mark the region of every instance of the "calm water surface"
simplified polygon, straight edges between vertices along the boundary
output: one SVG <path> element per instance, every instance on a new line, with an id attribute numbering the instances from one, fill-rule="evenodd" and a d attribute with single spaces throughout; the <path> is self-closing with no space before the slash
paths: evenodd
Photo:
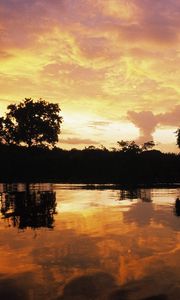
<path id="1" fill-rule="evenodd" d="M 113 300 L 139 300 L 143 299 L 156 300 L 162 300 L 167 299 L 180 300 L 180 207 L 175 205 L 176 198 L 180 196 L 180 189 L 154 189 L 120 190 L 114 188 L 104 189 L 94 188 L 78 185 L 30 185 L 18 184 L 10 185 L 0 184 L 0 299 L 5 300 L 27 300 L 51 299 L 68 300 L 104 299 Z"/>

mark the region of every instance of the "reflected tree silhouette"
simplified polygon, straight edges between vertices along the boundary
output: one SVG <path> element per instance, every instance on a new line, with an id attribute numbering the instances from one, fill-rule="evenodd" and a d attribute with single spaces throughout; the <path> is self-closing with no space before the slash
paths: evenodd
<path id="1" fill-rule="evenodd" d="M 180 200 L 178 197 L 175 202 L 175 208 L 174 212 L 175 210 L 175 215 L 178 216 L 180 216 Z"/>
<path id="2" fill-rule="evenodd" d="M 119 200 L 121 200 L 119 201 L 128 199 L 132 200 L 138 198 L 138 190 L 136 189 L 130 189 L 132 190 L 128 189 L 130 190 L 120 190 L 120 195 Z"/>
<path id="3" fill-rule="evenodd" d="M 130 189 L 126 190 L 120 190 L 120 194 L 119 199 L 120 201 L 125 200 L 131 200 L 138 199 L 138 198 L 142 200 L 144 202 L 149 202 L 153 201 L 151 199 L 151 193 L 149 189 Z"/>
<path id="4" fill-rule="evenodd" d="M 33 229 L 44 227 L 49 228 L 54 228 L 54 215 L 56 212 L 56 196 L 55 192 L 51 191 L 34 191 L 27 189 L 24 191 L 19 192 L 19 191 L 4 193 L 3 198 L 1 195 L 1 205 L 0 209 L 2 216 L 2 218 L 7 220 L 9 226 L 17 227 L 19 229 L 25 229 L 29 227 Z"/>

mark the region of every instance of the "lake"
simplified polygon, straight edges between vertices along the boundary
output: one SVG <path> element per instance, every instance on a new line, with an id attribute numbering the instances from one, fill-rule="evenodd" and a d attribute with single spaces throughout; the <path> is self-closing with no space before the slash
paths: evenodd
<path id="1" fill-rule="evenodd" d="M 54 184 L 0 184 L 0 299 L 5 300 L 38 300 L 42 299 L 55 300 L 84 300 L 89 299 L 126 300 L 162 300 L 167 299 L 180 300 L 180 206 L 175 204 L 177 197 L 180 197 L 180 189 L 176 188 L 170 189 L 141 189 L 121 190 L 114 186 Z"/>

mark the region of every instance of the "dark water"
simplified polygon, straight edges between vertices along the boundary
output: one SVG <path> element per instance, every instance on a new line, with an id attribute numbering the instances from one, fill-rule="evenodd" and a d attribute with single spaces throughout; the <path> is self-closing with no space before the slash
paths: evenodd
<path id="1" fill-rule="evenodd" d="M 93 189 L 78 185 L 26 185 L 22 184 L 16 185 L 6 185 L 0 184 L 0 193 L 0 299 L 36 300 L 43 299 L 77 300 L 82 299 L 134 300 L 147 299 L 162 300 L 167 299 L 180 300 L 180 206 L 175 204 L 176 198 L 180 196 L 180 189 L 144 189 L 123 191 L 116 189 Z"/>

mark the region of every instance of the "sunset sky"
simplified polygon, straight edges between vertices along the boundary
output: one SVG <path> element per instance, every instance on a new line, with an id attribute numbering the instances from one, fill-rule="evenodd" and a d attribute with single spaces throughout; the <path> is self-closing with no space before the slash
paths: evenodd
<path id="1" fill-rule="evenodd" d="M 142 142 L 154 139 L 158 148 L 164 151 L 177 151 L 175 131 L 180 125 L 180 0 L 30 0 L 0 0 L 0 114 L 3 115 L 8 104 L 18 102 L 26 97 L 37 99 L 42 98 L 46 100 L 59 103 L 62 111 L 63 121 L 59 146 L 63 148 L 82 148 L 90 145 L 112 147 L 117 147 L 116 142 L 121 139 Z"/>

